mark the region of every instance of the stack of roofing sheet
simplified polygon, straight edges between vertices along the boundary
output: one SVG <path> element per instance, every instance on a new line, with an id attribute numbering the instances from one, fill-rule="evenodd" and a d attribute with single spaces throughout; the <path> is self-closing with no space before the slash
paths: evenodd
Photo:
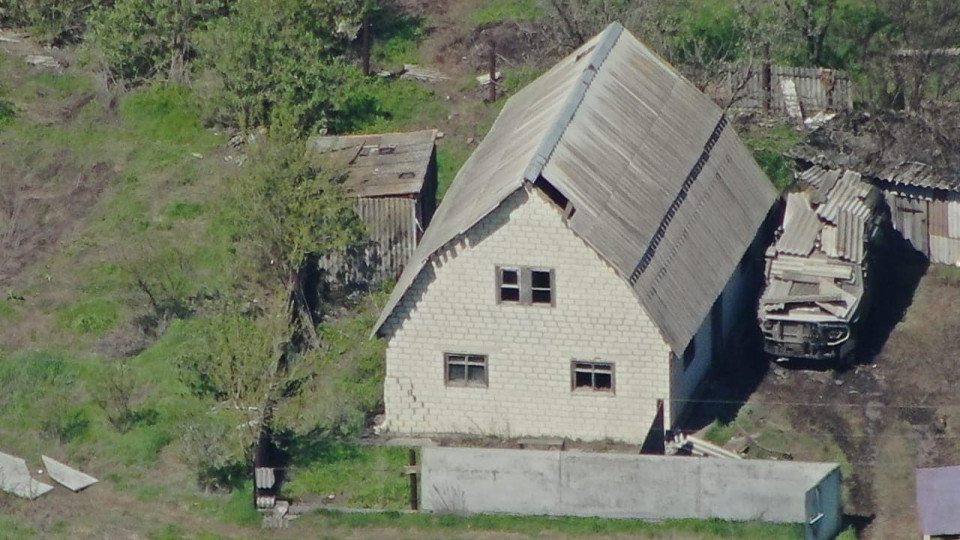
<path id="1" fill-rule="evenodd" d="M 809 189 L 788 194 L 779 238 L 767 254 L 767 286 L 760 300 L 760 316 L 778 319 L 796 319 L 813 320 L 848 319 L 855 311 L 864 289 L 861 277 L 867 231 L 880 198 L 879 192 L 861 179 L 858 172 L 831 170 L 814 167 L 799 175 L 799 181 Z"/>

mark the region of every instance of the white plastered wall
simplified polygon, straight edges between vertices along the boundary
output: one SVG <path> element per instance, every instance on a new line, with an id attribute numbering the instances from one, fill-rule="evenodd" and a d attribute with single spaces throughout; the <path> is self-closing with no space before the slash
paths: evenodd
<path id="1" fill-rule="evenodd" d="M 537 189 L 518 190 L 466 234 L 428 263 L 380 332 L 388 339 L 385 391 L 386 429 L 397 434 L 462 433 L 502 436 L 560 436 L 589 440 L 610 439 L 640 443 L 654 420 L 658 397 L 670 406 L 669 348 L 625 281 L 564 224 L 559 210 Z M 500 265 L 545 267 L 555 269 L 555 306 L 498 304 L 496 300 L 496 267 Z M 488 388 L 446 386 L 444 382 L 444 352 L 488 355 Z M 615 363 L 615 394 L 571 390 L 571 360 L 599 360 Z"/>

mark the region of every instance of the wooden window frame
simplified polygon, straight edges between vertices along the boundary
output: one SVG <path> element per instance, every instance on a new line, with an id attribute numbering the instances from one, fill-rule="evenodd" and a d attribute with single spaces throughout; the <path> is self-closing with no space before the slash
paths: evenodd
<path id="1" fill-rule="evenodd" d="M 489 384 L 489 360 L 488 355 L 484 354 L 468 353 L 444 353 L 443 358 L 443 369 L 445 386 L 456 387 L 479 388 L 488 388 Z M 449 368 L 451 360 L 464 366 L 464 380 L 456 379 L 451 381 Z M 469 366 L 479 364 L 483 366 L 483 382 L 473 382 L 469 380 Z"/>
<path id="2" fill-rule="evenodd" d="M 571 361 L 571 391 L 575 393 L 582 393 L 592 395 L 616 395 L 616 370 L 614 362 L 608 362 L 597 360 L 579 360 L 575 359 Z M 590 366 L 592 375 L 605 368 L 609 368 L 610 382 L 610 388 L 598 388 L 593 379 L 591 386 L 577 386 L 576 377 L 578 370 L 578 365 L 583 365 Z M 596 369 L 601 367 L 601 370 Z"/>
<path id="3" fill-rule="evenodd" d="M 495 270 L 496 280 L 495 298 L 497 304 L 512 304 L 532 306 L 548 306 L 552 307 L 556 306 L 557 287 L 555 270 L 551 268 L 532 266 L 504 265 L 497 265 Z M 533 272 L 542 273 L 548 273 L 550 282 L 550 302 L 533 301 L 533 276 Z M 512 289 L 515 285 L 503 283 L 503 271 L 517 271 L 519 296 L 519 300 L 505 300 L 501 297 L 504 286 Z M 535 289 L 539 291 L 548 290 L 542 287 Z"/>

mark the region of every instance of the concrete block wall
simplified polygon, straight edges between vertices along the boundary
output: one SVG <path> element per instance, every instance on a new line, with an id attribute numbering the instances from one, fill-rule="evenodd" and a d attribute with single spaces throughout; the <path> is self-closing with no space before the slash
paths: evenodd
<path id="1" fill-rule="evenodd" d="M 590 440 L 609 439 L 640 443 L 654 420 L 657 398 L 670 401 L 669 349 L 629 285 L 564 224 L 559 209 L 538 190 L 529 187 L 512 194 L 499 207 L 426 266 L 382 330 L 388 341 L 385 389 L 386 429 L 397 434 L 466 433 L 501 436 L 561 436 Z M 553 268 L 555 277 L 555 306 L 497 304 L 496 269 L 498 265 Z M 444 353 L 482 354 L 488 356 L 488 384 L 487 388 L 446 386 L 444 380 Z M 571 390 L 571 360 L 609 361 L 615 365 L 615 393 Z"/>
<path id="2" fill-rule="evenodd" d="M 423 449 L 421 508 L 427 512 L 480 513 L 503 513 L 529 515 L 568 515 L 650 519 L 715 518 L 730 520 L 805 523 L 805 539 L 826 540 L 835 537 L 841 525 L 840 478 L 838 464 L 755 460 L 742 460 L 550 451 L 434 447 Z M 812 491 L 818 491 L 818 504 L 810 505 Z M 818 514 L 823 514 L 813 525 L 809 522 Z"/>

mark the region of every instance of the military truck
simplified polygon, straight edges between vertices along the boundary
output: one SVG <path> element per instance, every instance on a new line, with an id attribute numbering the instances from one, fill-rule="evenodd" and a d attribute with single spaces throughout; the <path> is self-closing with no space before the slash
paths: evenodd
<path id="1" fill-rule="evenodd" d="M 798 359 L 831 362 L 849 362 L 854 356 L 860 325 L 869 310 L 870 296 L 870 267 L 880 248 L 884 220 L 889 219 L 881 193 L 852 170 L 830 170 L 815 166 L 799 175 L 795 188 L 786 194 L 782 221 L 774 240 L 765 253 L 765 285 L 759 301 L 758 316 L 764 340 L 764 350 L 779 360 Z"/>

